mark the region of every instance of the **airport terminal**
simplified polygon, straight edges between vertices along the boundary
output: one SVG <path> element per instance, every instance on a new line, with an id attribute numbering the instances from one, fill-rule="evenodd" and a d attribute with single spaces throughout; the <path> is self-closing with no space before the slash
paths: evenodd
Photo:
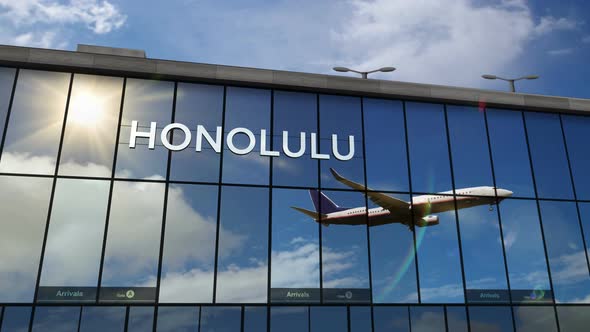
<path id="1" fill-rule="evenodd" d="M 338 332 L 433 331 L 585 331 L 590 324 L 590 186 L 588 136 L 590 132 L 590 100 L 360 78 L 150 59 L 141 51 L 78 44 L 77 52 L 0 45 L 0 332 L 15 331 L 334 331 Z"/>

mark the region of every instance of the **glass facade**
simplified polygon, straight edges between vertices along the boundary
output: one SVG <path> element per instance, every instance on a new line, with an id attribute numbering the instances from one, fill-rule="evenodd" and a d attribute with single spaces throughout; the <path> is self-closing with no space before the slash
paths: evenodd
<path id="1" fill-rule="evenodd" d="M 0 332 L 11 331 L 378 331 L 580 331 L 590 324 L 590 275 L 588 246 L 590 239 L 589 151 L 584 138 L 590 130 L 590 117 L 585 116 L 244 87 L 9 68 L 0 68 Z"/>

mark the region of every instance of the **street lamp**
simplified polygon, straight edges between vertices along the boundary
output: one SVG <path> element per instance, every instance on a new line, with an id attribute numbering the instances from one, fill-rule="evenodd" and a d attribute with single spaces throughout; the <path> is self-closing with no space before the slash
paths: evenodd
<path id="1" fill-rule="evenodd" d="M 359 71 L 355 70 L 345 67 L 333 67 L 333 70 L 339 72 L 352 72 L 360 74 L 364 80 L 368 78 L 368 74 L 378 72 L 392 72 L 396 70 L 396 68 L 394 67 L 383 67 L 375 70 L 363 72 L 364 71 Z"/>
<path id="2" fill-rule="evenodd" d="M 512 92 L 516 92 L 515 87 L 515 82 L 521 80 L 532 80 L 537 79 L 540 77 L 536 75 L 530 75 L 517 78 L 513 79 L 510 79 L 499 77 L 495 75 L 489 75 L 485 74 L 487 75 L 482 75 L 482 78 L 490 80 L 495 80 L 497 79 L 506 81 L 510 83 L 511 91 Z"/>

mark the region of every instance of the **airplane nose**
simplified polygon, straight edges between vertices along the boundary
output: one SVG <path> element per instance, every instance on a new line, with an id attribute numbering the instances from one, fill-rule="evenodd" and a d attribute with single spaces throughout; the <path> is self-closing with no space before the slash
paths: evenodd
<path id="1" fill-rule="evenodd" d="M 503 189 L 502 189 L 498 190 L 499 197 L 500 196 L 505 197 L 509 197 L 513 195 L 513 192 L 509 190 Z"/>

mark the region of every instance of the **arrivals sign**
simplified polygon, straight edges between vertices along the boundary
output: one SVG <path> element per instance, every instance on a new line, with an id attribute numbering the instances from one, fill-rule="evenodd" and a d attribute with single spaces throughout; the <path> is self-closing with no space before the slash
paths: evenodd
<path id="1" fill-rule="evenodd" d="M 195 144 L 195 152 L 201 152 L 205 144 L 211 148 L 217 153 L 221 153 L 222 147 L 222 135 L 223 131 L 221 126 L 216 127 L 214 137 L 203 125 L 197 125 L 194 137 L 188 126 L 180 123 L 173 123 L 165 126 L 157 138 L 157 122 L 150 122 L 149 131 L 140 131 L 138 127 L 138 121 L 133 120 L 131 126 L 129 148 L 135 148 L 137 138 L 145 138 L 149 139 L 148 148 L 155 149 L 156 139 L 159 139 L 163 146 L 172 151 L 180 151 L 186 149 L 194 140 Z M 308 146 L 307 142 L 308 134 L 304 132 L 299 132 L 299 149 L 291 150 L 289 143 L 290 137 L 288 131 L 282 131 L 282 150 L 271 150 L 266 129 L 260 129 L 259 142 L 253 131 L 242 127 L 230 129 L 223 141 L 231 152 L 237 155 L 247 155 L 256 149 L 260 156 L 278 157 L 282 154 L 291 158 L 299 158 L 306 154 Z M 347 161 L 353 159 L 355 152 L 355 139 L 353 135 L 348 135 L 348 148 L 340 150 L 338 134 L 331 134 L 331 154 L 319 153 L 318 148 L 318 138 L 316 133 L 309 133 L 309 140 L 310 155 L 312 159 L 328 160 L 333 157 L 341 161 Z M 182 131 L 180 137 L 179 141 L 171 142 L 169 133 L 175 129 Z M 248 143 L 244 146 L 236 146 L 239 135 L 244 137 Z M 340 152 L 343 150 L 347 152 L 344 154 Z"/>

